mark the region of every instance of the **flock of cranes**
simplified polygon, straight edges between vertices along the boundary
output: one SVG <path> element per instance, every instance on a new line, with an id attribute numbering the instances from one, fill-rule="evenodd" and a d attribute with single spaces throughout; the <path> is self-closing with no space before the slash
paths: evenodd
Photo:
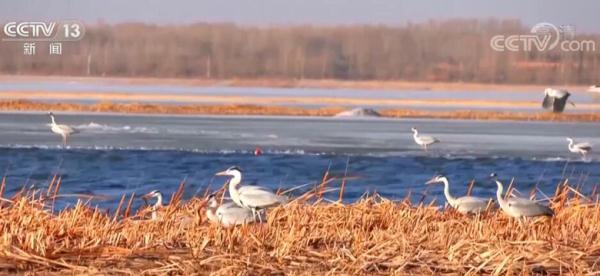
<path id="1" fill-rule="evenodd" d="M 227 185 L 231 200 L 219 203 L 214 194 L 210 195 L 207 200 L 206 216 L 211 221 L 227 227 L 232 226 L 257 222 L 263 222 L 267 219 L 265 209 L 286 203 L 289 198 L 277 194 L 264 187 L 258 186 L 240 186 L 242 181 L 242 171 L 239 167 L 235 166 L 215 174 L 219 176 L 225 176 L 229 177 Z M 502 211 L 511 217 L 520 218 L 543 216 L 554 216 L 553 211 L 549 207 L 529 199 L 513 197 L 506 199 L 503 195 L 503 185 L 498 179 L 494 172 L 490 177 L 497 184 L 496 201 Z M 449 182 L 446 176 L 438 175 L 425 183 L 428 184 L 442 183 L 444 187 L 444 195 L 449 205 L 461 214 L 477 214 L 489 209 L 496 209 L 496 202 L 490 198 L 466 196 L 456 198 L 451 195 Z M 565 90 L 547 88 L 544 92 L 543 107 L 554 112 L 563 112 L 567 103 L 575 104 L 568 100 L 570 93 Z M 78 131 L 67 125 L 57 123 L 54 114 L 50 112 L 51 124 L 51 132 L 61 135 L 64 146 L 66 145 L 69 137 Z M 427 152 L 429 146 L 441 142 L 436 137 L 419 134 L 418 128 L 412 127 L 414 142 Z M 158 210 L 163 207 L 163 196 L 157 189 L 143 196 L 144 200 L 155 197 L 156 201 L 151 207 L 153 221 L 158 218 Z M 568 151 L 580 154 L 585 158 L 592 148 L 589 143 L 575 143 L 572 137 L 568 137 Z"/>
<path id="2" fill-rule="evenodd" d="M 288 201 L 287 197 L 274 193 L 266 188 L 259 186 L 247 186 L 239 187 L 241 180 L 242 171 L 239 167 L 235 166 L 215 175 L 231 177 L 227 183 L 231 201 L 225 201 L 219 204 L 215 194 L 209 195 L 207 199 L 206 216 L 209 221 L 227 227 L 245 224 L 265 222 L 267 218 L 265 209 L 284 204 Z M 496 200 L 501 210 L 508 216 L 520 219 L 544 216 L 553 217 L 554 213 L 551 208 L 530 199 L 515 197 L 505 198 L 503 194 L 504 187 L 494 172 L 489 176 L 497 185 Z M 493 199 L 480 197 L 466 196 L 456 198 L 451 195 L 448 178 L 438 174 L 424 184 L 444 183 L 444 196 L 448 204 L 458 212 L 465 215 L 479 214 L 488 210 L 493 210 L 497 208 L 496 203 Z M 156 221 L 158 210 L 163 207 L 162 195 L 159 191 L 155 190 L 143 196 L 144 199 L 151 198 L 156 198 L 156 203 L 151 206 L 151 218 Z"/>
<path id="3" fill-rule="evenodd" d="M 242 176 L 242 172 L 239 167 L 233 166 L 224 171 L 217 173 L 216 176 L 225 176 L 232 177 L 226 182 L 231 200 L 223 201 L 220 206 L 215 194 L 208 195 L 207 202 L 206 215 L 209 221 L 228 227 L 232 226 L 257 222 L 261 223 L 266 221 L 266 209 L 272 207 L 286 203 L 288 201 L 287 197 L 275 193 L 264 187 L 250 185 L 240 187 Z M 151 220 L 158 220 L 158 210 L 163 207 L 163 199 L 162 195 L 159 191 L 155 190 L 141 197 L 145 199 L 156 198 L 156 202 L 151 207 Z"/>
<path id="4" fill-rule="evenodd" d="M 503 193 L 504 186 L 498 179 L 496 174 L 492 173 L 490 177 L 497 185 L 496 199 L 500 207 L 504 213 L 511 217 L 518 218 L 523 218 L 543 216 L 553 216 L 554 214 L 551 208 L 529 199 L 516 197 L 510 197 L 505 200 Z M 466 196 L 455 198 L 450 193 L 449 181 L 444 175 L 436 175 L 425 184 L 444 183 L 444 195 L 449 205 L 461 214 L 475 214 L 483 212 L 489 209 L 495 209 L 496 207 L 495 203 L 491 198 L 487 198 L 470 196 Z"/>
<path id="5" fill-rule="evenodd" d="M 587 142 L 575 143 L 574 139 L 570 137 L 565 138 L 569 142 L 568 146 L 568 150 L 573 153 L 581 154 L 582 158 L 585 159 L 587 155 L 591 152 L 592 148 L 591 144 Z M 417 129 L 414 126 L 412 129 L 413 134 L 413 138 L 416 144 L 420 146 L 427 152 L 428 146 L 432 145 L 436 143 L 440 143 L 440 140 L 432 136 L 420 135 Z"/>

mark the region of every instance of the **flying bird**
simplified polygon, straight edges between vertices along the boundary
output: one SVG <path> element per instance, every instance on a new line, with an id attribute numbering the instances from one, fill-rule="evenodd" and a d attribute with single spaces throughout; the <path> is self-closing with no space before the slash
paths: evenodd
<path id="1" fill-rule="evenodd" d="M 453 197 L 450 193 L 449 186 L 449 182 L 446 176 L 442 175 L 437 175 L 425 183 L 426 184 L 444 183 L 444 194 L 449 205 L 455 209 L 462 214 L 473 214 L 482 212 L 486 210 L 490 202 L 494 202 L 490 198 L 486 198 L 470 196 L 465 196 L 457 198 Z"/>
<path id="2" fill-rule="evenodd" d="M 72 134 L 77 133 L 77 131 L 73 128 L 67 125 L 61 124 L 57 124 L 53 113 L 49 111 L 48 115 L 50 116 L 51 120 L 51 124 L 50 124 L 52 132 L 58 134 L 62 136 L 63 144 L 64 145 L 68 144 L 67 143 L 68 137 Z"/>
<path id="3" fill-rule="evenodd" d="M 431 136 L 419 135 L 418 131 L 415 127 L 411 128 L 412 129 L 414 141 L 426 151 L 427 151 L 428 146 L 439 142 L 441 141 L 436 138 Z"/>
<path id="4" fill-rule="evenodd" d="M 543 100 L 542 107 L 546 109 L 551 109 L 555 113 L 560 113 L 564 111 L 567 102 L 574 106 L 576 105 L 571 101 L 567 101 L 571 94 L 567 90 L 548 88 L 546 88 L 544 92 L 545 96 Z"/>

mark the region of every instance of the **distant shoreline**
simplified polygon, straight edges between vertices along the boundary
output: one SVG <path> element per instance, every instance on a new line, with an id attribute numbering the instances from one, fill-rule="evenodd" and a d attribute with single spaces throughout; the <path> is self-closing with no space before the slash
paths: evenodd
<path id="1" fill-rule="evenodd" d="M 465 83 L 461 82 L 433 82 L 394 80 L 385 81 L 377 80 L 348 80 L 326 79 L 214 79 L 176 78 L 152 78 L 144 77 L 140 78 L 122 77 L 97 77 L 63 76 L 19 75 L 0 75 L 0 82 L 11 81 L 72 81 L 93 83 L 98 82 L 103 82 L 119 84 L 152 85 L 174 85 L 208 87 L 213 86 L 236 87 L 304 88 L 339 89 L 362 89 L 369 90 L 373 89 L 394 91 L 407 90 L 458 91 L 470 91 L 474 92 L 497 91 L 515 92 L 532 91 L 539 91 L 543 93 L 544 88 L 549 87 L 563 88 L 573 91 L 586 91 L 590 86 L 578 85 L 538 85 L 516 84 Z"/>
<path id="2" fill-rule="evenodd" d="M 312 108 L 239 104 L 232 104 L 210 105 L 206 104 L 180 105 L 137 103 L 122 103 L 102 102 L 94 104 L 62 103 L 53 103 L 25 100 L 0 100 L 0 111 L 7 112 L 41 112 L 45 111 L 126 114 L 156 114 L 185 115 L 230 115 L 243 116 L 247 115 L 254 116 L 295 116 L 318 117 L 330 117 L 348 109 L 341 107 L 334 107 Z M 444 111 L 428 111 L 398 108 L 379 109 L 379 112 L 384 118 L 440 119 L 483 120 L 543 121 L 576 122 L 600 122 L 600 112 L 582 113 L 570 113 L 556 114 L 549 112 L 481 111 L 466 110 Z"/>

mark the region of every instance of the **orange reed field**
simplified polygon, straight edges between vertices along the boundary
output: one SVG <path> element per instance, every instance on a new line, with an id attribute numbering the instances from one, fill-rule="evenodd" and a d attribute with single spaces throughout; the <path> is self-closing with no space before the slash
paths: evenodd
<path id="1" fill-rule="evenodd" d="M 46 190 L 22 190 L 11 198 L 3 198 L 0 213 L 0 269 L 7 273 L 23 272 L 85 274 L 103 273 L 136 274 L 213 274 L 222 275 L 290 274 L 294 275 L 345 274 L 556 274 L 560 273 L 597 275 L 600 271 L 600 207 L 596 188 L 587 196 L 566 182 L 559 184 L 548 204 L 556 213 L 555 217 L 524 221 L 510 219 L 499 211 L 491 211 L 475 216 L 464 216 L 450 210 L 442 211 L 434 204 L 412 203 L 408 200 L 391 201 L 376 195 L 348 204 L 341 203 L 344 187 L 338 188 L 332 201 L 322 197 L 329 179 L 323 179 L 322 184 L 285 204 L 270 210 L 267 223 L 226 228 L 209 223 L 205 215 L 206 198 L 194 198 L 185 202 L 181 200 L 184 183 L 171 197 L 170 204 L 160 210 L 156 220 L 148 220 L 148 209 L 132 210 L 132 202 L 137 199 L 135 195 L 124 195 L 118 208 L 110 213 L 92 208 L 81 200 L 75 207 L 59 211 L 52 211 L 55 199 L 60 195 L 60 177 L 55 177 Z M 1 192 L 9 185 L 4 179 Z"/>

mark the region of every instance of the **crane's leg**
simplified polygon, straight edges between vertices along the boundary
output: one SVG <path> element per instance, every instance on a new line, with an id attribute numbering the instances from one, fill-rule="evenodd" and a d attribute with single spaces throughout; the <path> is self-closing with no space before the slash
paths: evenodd
<path id="1" fill-rule="evenodd" d="M 260 215 L 261 214 L 258 214 L 256 208 L 252 208 L 252 211 L 254 219 L 256 220 L 256 216 L 258 215 L 258 216 L 259 222 L 262 224 L 263 223 L 262 218 Z"/>
<path id="2" fill-rule="evenodd" d="M 63 141 L 63 146 L 66 146 L 67 142 L 67 136 L 66 135 L 62 135 Z"/>

